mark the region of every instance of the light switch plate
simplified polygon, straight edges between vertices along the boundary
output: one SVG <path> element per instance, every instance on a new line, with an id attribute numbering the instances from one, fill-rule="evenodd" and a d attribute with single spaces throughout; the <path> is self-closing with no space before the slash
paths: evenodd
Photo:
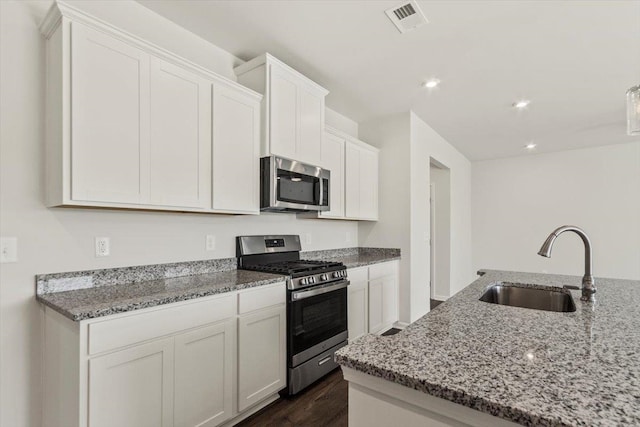
<path id="1" fill-rule="evenodd" d="M 18 261 L 17 252 L 17 237 L 2 237 L 0 240 L 0 263 L 14 263 Z"/>
<path id="2" fill-rule="evenodd" d="M 206 241 L 205 246 L 207 251 L 214 251 L 216 248 L 216 240 L 215 235 L 206 235 Z"/>
<path id="3" fill-rule="evenodd" d="M 110 241 L 109 237 L 95 237 L 95 257 L 105 257 L 110 255 Z"/>

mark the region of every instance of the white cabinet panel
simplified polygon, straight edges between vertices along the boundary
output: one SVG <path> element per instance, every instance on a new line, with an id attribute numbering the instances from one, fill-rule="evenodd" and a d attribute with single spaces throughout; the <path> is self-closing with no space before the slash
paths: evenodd
<path id="1" fill-rule="evenodd" d="M 345 213 L 348 218 L 358 218 L 360 214 L 360 149 L 355 145 L 347 141 L 345 149 Z"/>
<path id="2" fill-rule="evenodd" d="M 348 288 L 348 333 L 349 342 L 367 333 L 369 328 L 368 321 L 368 284 L 366 280 L 362 281 L 354 281 L 353 278 Z"/>
<path id="3" fill-rule="evenodd" d="M 238 410 L 242 411 L 270 395 L 284 388 L 286 383 L 286 312 L 284 304 L 275 307 L 240 316 L 238 332 L 239 339 L 238 376 Z"/>
<path id="4" fill-rule="evenodd" d="M 360 152 L 359 180 L 360 184 L 360 191 L 359 214 L 360 218 L 374 220 L 378 218 L 378 153 L 373 151 L 362 149 Z"/>
<path id="5" fill-rule="evenodd" d="M 233 408 L 233 379 L 235 352 L 235 317 L 226 321 L 177 336 L 175 340 L 175 402 L 174 413 L 175 427 L 203 426 L 210 427 L 218 425 L 232 416 Z"/>
<path id="6" fill-rule="evenodd" d="M 210 181 L 208 177 L 210 172 L 210 164 L 209 160 L 211 119 L 210 110 L 210 93 L 208 81 L 186 70 L 152 57 L 150 79 L 150 179 L 151 204 L 168 206 L 206 208 L 208 203 Z"/>
<path id="7" fill-rule="evenodd" d="M 382 322 L 384 326 L 391 326 L 394 322 L 398 321 L 398 285 L 396 276 L 392 275 L 381 279 L 383 283 L 382 300 Z"/>
<path id="8" fill-rule="evenodd" d="M 383 313 L 384 283 L 383 279 L 374 279 L 369 282 L 369 326 L 369 333 L 375 333 L 380 331 L 384 324 Z"/>
<path id="9" fill-rule="evenodd" d="M 328 132 L 325 132 L 322 144 L 322 152 L 321 156 L 322 160 L 321 167 L 330 170 L 330 211 L 320 213 L 320 217 L 339 218 L 344 217 L 345 213 L 344 204 L 344 194 L 345 182 L 344 178 L 345 168 L 344 162 L 345 156 L 345 140 Z"/>
<path id="10" fill-rule="evenodd" d="M 213 85 L 213 210 L 246 213 L 259 213 L 259 181 L 260 105 L 260 101 L 254 97 L 250 97 L 240 92 L 231 90 L 225 87 Z"/>
<path id="11" fill-rule="evenodd" d="M 235 68 L 238 82 L 265 95 L 263 118 L 264 131 L 261 152 L 263 156 L 275 155 L 319 166 L 321 160 L 321 148 L 324 124 L 325 97 L 329 92 L 295 70 L 268 54 L 263 54 Z"/>
<path id="12" fill-rule="evenodd" d="M 369 220 L 377 220 L 378 216 L 378 152 L 373 149 L 351 141 L 347 141 L 345 153 L 345 192 L 346 218 Z"/>
<path id="13" fill-rule="evenodd" d="M 314 165 L 319 165 L 321 158 L 321 151 L 323 135 L 324 119 L 324 95 L 321 96 L 314 92 L 308 90 L 302 84 L 299 88 L 299 137 L 296 151 L 296 155 L 299 160 Z"/>
<path id="14" fill-rule="evenodd" d="M 89 427 L 144 427 L 173 426 L 173 339 L 163 339 L 89 360 Z"/>
<path id="15" fill-rule="evenodd" d="M 105 34 L 74 22 L 73 26 L 71 72 L 72 77 L 71 104 L 72 111 L 71 130 L 71 196 L 73 200 L 103 202 L 146 203 L 148 198 L 148 166 L 141 160 L 147 157 L 149 148 L 148 117 L 149 84 L 148 77 L 149 57 L 144 52 Z"/>
<path id="16" fill-rule="evenodd" d="M 297 129 L 298 102 L 297 83 L 294 78 L 272 66 L 271 68 L 270 101 L 269 107 L 270 119 L 270 133 L 269 137 L 270 141 L 270 153 L 288 158 L 295 159 L 298 134 Z"/>

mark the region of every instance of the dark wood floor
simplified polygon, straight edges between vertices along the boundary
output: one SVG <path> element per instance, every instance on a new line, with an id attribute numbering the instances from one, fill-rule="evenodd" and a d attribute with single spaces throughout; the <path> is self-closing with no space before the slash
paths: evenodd
<path id="1" fill-rule="evenodd" d="M 321 427 L 325 426 L 346 427 L 348 423 L 348 383 L 344 380 L 340 368 L 311 386 L 297 396 L 280 399 L 237 425 L 243 427 L 285 427 L 302 426 Z"/>

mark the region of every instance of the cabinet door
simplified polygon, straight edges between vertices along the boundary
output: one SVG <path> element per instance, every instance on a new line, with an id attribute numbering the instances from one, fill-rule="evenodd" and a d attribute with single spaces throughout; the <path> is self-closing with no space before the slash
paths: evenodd
<path id="1" fill-rule="evenodd" d="M 369 282 L 369 333 L 376 333 L 380 331 L 384 325 L 383 312 L 384 288 L 384 279 L 374 279 Z"/>
<path id="2" fill-rule="evenodd" d="M 238 335 L 239 339 L 238 378 L 238 411 L 243 411 L 264 398 L 284 388 L 286 384 L 286 316 L 285 305 L 275 307 L 262 310 L 239 317 Z"/>
<path id="3" fill-rule="evenodd" d="M 234 90 L 219 86 L 213 86 L 213 209 L 224 211 L 244 213 L 259 213 L 259 187 L 260 101 Z"/>
<path id="4" fill-rule="evenodd" d="M 176 427 L 200 426 L 213 427 L 230 418 L 233 410 L 233 379 L 235 352 L 235 318 L 226 321 L 177 336 L 175 340 L 175 395 L 174 418 Z"/>
<path id="5" fill-rule="evenodd" d="M 389 326 L 398 320 L 398 285 L 396 276 L 388 276 L 381 279 L 383 283 L 382 298 L 382 322 L 383 326 Z"/>
<path id="6" fill-rule="evenodd" d="M 89 427 L 144 427 L 173 426 L 173 339 L 162 339 L 92 359 L 89 362 Z"/>
<path id="7" fill-rule="evenodd" d="M 148 156 L 149 144 L 148 120 L 149 56 L 142 51 L 112 37 L 73 22 L 72 26 L 71 95 L 71 199 L 81 201 L 124 203 L 146 203 L 148 199 L 148 166 L 145 160 Z"/>
<path id="8" fill-rule="evenodd" d="M 276 67 L 270 66 L 270 88 L 269 127 L 270 154 L 296 159 L 296 146 L 298 133 L 297 126 L 298 102 L 298 92 L 296 79 L 285 72 L 280 70 Z"/>
<path id="9" fill-rule="evenodd" d="M 347 218 L 358 218 L 360 214 L 360 149 L 354 144 L 347 141 L 345 151 L 345 213 Z"/>
<path id="10" fill-rule="evenodd" d="M 368 285 L 367 281 L 361 281 L 357 282 L 352 282 L 348 288 L 348 326 L 349 342 L 367 333 L 369 325 L 368 324 L 368 307 L 369 303 L 368 292 Z"/>
<path id="11" fill-rule="evenodd" d="M 209 83 L 204 79 L 188 71 L 154 57 L 151 61 L 150 94 L 150 203 L 154 205 L 199 208 L 208 208 L 210 193 L 210 151 L 211 108 Z"/>
<path id="12" fill-rule="evenodd" d="M 320 96 L 313 92 L 306 89 L 304 85 L 300 85 L 298 89 L 299 93 L 299 128 L 298 143 L 296 147 L 296 159 L 313 165 L 317 165 L 321 163 L 321 149 L 323 137 L 324 117 L 324 96 Z"/>
<path id="13" fill-rule="evenodd" d="M 374 220 L 378 218 L 378 153 L 365 149 L 361 149 L 360 153 L 359 172 L 359 187 L 360 191 L 359 210 L 359 217 L 363 219 L 372 219 Z"/>
<path id="14" fill-rule="evenodd" d="M 341 218 L 345 216 L 344 205 L 344 192 L 345 188 L 344 175 L 345 167 L 344 163 L 345 153 L 345 140 L 330 133 L 325 133 L 322 146 L 321 163 L 322 167 L 330 171 L 330 211 L 320 213 L 321 217 Z"/>

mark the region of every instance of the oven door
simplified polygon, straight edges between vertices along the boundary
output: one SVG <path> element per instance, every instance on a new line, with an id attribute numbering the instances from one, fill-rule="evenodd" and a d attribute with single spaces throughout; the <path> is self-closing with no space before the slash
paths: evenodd
<path id="1" fill-rule="evenodd" d="M 346 279 L 323 286 L 318 286 L 301 290 L 289 292 L 288 315 L 288 350 L 290 367 L 293 367 L 346 340 L 347 336 L 347 287 L 349 283 Z"/>
<path id="2" fill-rule="evenodd" d="M 261 159 L 261 168 L 262 192 L 261 209 L 275 211 L 320 211 L 329 210 L 329 196 L 330 172 L 322 168 L 283 158 L 272 156 Z"/>

